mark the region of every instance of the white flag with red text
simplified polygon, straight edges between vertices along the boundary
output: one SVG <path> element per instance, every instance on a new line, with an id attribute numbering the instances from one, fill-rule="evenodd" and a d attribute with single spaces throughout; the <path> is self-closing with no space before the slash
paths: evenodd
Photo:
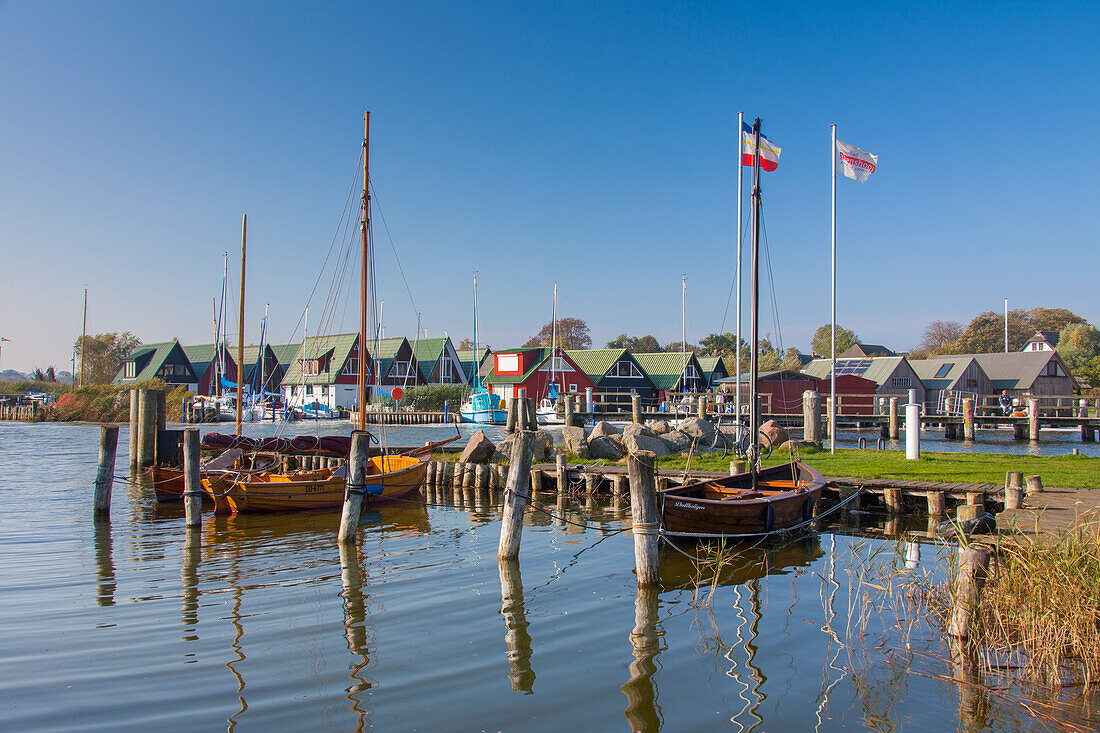
<path id="1" fill-rule="evenodd" d="M 837 162 L 839 170 L 847 177 L 860 182 L 866 181 L 870 174 L 875 172 L 877 165 L 877 155 L 871 154 L 837 140 L 836 145 Z"/>

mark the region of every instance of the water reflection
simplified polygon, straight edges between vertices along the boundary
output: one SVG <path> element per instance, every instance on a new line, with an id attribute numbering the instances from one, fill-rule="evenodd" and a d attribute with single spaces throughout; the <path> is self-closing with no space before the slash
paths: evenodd
<path id="1" fill-rule="evenodd" d="M 363 590 L 364 581 L 358 547 L 352 543 L 339 543 L 345 635 L 347 640 L 348 649 L 355 658 L 349 668 L 350 685 L 346 690 L 346 698 L 357 717 L 356 732 L 369 727 L 369 709 L 361 707 L 360 696 L 367 694 L 374 685 L 362 675 L 370 662 L 366 622 L 366 602 Z"/>
<path id="2" fill-rule="evenodd" d="M 949 646 L 952 675 L 956 683 L 959 699 L 958 708 L 959 730 L 964 731 L 983 731 L 989 729 L 991 705 L 982 677 L 976 651 L 970 643 L 953 638 L 949 638 Z"/>
<path id="3" fill-rule="evenodd" d="M 509 677 L 513 690 L 528 693 L 532 693 L 535 674 L 531 667 L 532 639 L 527 630 L 529 623 L 526 619 L 524 603 L 522 579 L 518 560 L 503 560 L 498 561 L 501 586 L 501 613 L 504 618 L 506 631 L 505 639 L 508 651 L 507 655 L 510 665 Z"/>
<path id="4" fill-rule="evenodd" d="M 634 661 L 629 664 L 629 680 L 620 688 L 629 701 L 625 713 L 632 731 L 647 732 L 660 730 L 662 721 L 657 700 L 657 689 L 653 678 L 658 669 L 657 658 L 661 650 L 661 637 L 663 633 L 658 626 L 658 611 L 659 589 L 650 587 L 639 587 L 635 601 L 635 623 L 629 637 L 633 651 Z"/>
<path id="5" fill-rule="evenodd" d="M 201 533 L 200 528 L 188 527 L 185 535 L 181 573 L 182 592 L 181 597 L 181 623 L 185 628 L 184 641 L 193 641 L 198 638 L 195 633 L 198 622 L 198 569 L 202 552 Z"/>
<path id="6" fill-rule="evenodd" d="M 105 517 L 94 521 L 93 540 L 97 580 L 96 601 L 97 605 L 106 607 L 115 605 L 114 595 L 116 590 L 115 567 L 113 559 L 113 548 L 110 519 Z"/>

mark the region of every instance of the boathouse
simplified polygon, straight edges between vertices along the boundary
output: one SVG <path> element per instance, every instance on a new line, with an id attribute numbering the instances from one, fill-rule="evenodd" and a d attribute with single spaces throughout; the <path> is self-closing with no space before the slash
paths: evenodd
<path id="1" fill-rule="evenodd" d="M 837 359 L 846 358 L 866 359 L 867 358 L 888 357 L 899 356 L 895 352 L 881 345 L 869 344 L 854 344 L 836 356 Z"/>
<path id="2" fill-rule="evenodd" d="M 486 376 L 492 370 L 491 347 L 485 346 L 479 350 L 469 349 L 461 349 L 457 351 L 458 356 L 468 383 L 474 385 L 477 375 Z"/>
<path id="3" fill-rule="evenodd" d="M 975 398 L 980 395 L 994 395 L 995 388 L 975 357 L 966 355 L 949 355 L 929 359 L 909 360 L 909 364 L 917 374 L 925 388 L 924 402 L 926 413 L 933 414 L 961 413 L 961 399 L 967 397 Z"/>
<path id="4" fill-rule="evenodd" d="M 458 354 L 449 337 L 421 339 L 413 343 L 413 354 L 419 374 L 421 384 L 436 385 L 464 385 L 469 383 Z"/>
<path id="5" fill-rule="evenodd" d="M 841 378 L 846 375 L 850 375 L 873 381 L 877 386 L 874 392 L 880 396 L 898 396 L 907 400 L 909 389 L 917 390 L 917 398 L 922 404 L 925 398 L 925 387 L 905 357 L 901 356 L 882 357 L 849 359 L 837 359 L 837 394 L 842 397 L 845 393 L 844 384 Z M 830 383 L 831 361 L 827 359 L 816 359 L 804 368 L 802 372 Z M 829 391 L 827 386 L 823 395 Z"/>
<path id="6" fill-rule="evenodd" d="M 652 408 L 658 405 L 658 390 L 649 377 L 645 374 L 629 351 L 625 349 L 589 349 L 585 350 L 566 350 L 565 353 L 593 383 L 596 391 L 604 395 L 604 401 L 608 408 L 625 410 L 631 407 L 631 394 L 640 394 L 642 407 Z"/>
<path id="7" fill-rule="evenodd" d="M 720 381 L 730 376 L 723 357 L 697 357 L 707 389 L 718 389 L 720 385 Z"/>
<path id="8" fill-rule="evenodd" d="M 261 390 L 275 392 L 281 384 L 285 368 L 279 361 L 271 344 L 264 344 L 262 358 L 260 346 L 256 345 L 245 346 L 243 351 L 244 379 L 246 390 L 250 388 L 258 394 Z M 256 376 L 257 367 L 262 367 L 263 372 L 262 376 Z M 228 377 L 233 381 L 237 378 L 235 372 Z"/>
<path id="9" fill-rule="evenodd" d="M 390 395 L 394 387 L 410 388 L 423 383 L 420 376 L 412 346 L 406 337 L 380 339 L 373 342 L 374 361 L 377 377 L 370 382 L 384 395 Z M 367 344 L 370 351 L 371 344 Z"/>
<path id="10" fill-rule="evenodd" d="M 306 339 L 289 365 L 283 379 L 282 388 L 285 403 L 290 406 L 301 407 L 316 402 L 333 409 L 339 408 L 350 409 L 357 405 L 358 357 L 358 333 L 327 336 L 314 336 Z"/>
<path id="11" fill-rule="evenodd" d="M 491 360 L 493 366 L 484 379 L 492 393 L 506 399 L 518 396 L 518 390 L 525 389 L 527 396 L 539 400 L 548 396 L 552 370 L 553 381 L 557 383 L 559 393 L 583 394 L 588 387 L 596 389 L 596 384 L 577 364 L 564 349 L 556 348 L 555 359 L 552 365 L 550 358 L 552 350 L 548 347 L 528 347 L 500 351 L 493 354 Z"/>
<path id="12" fill-rule="evenodd" d="M 668 401 L 670 393 L 688 392 L 693 393 L 705 391 L 709 388 L 709 383 L 698 360 L 693 352 L 654 352 L 633 354 L 635 360 L 643 372 L 658 390 L 658 402 Z"/>
<path id="13" fill-rule="evenodd" d="M 276 359 L 279 366 L 279 370 L 275 376 L 277 376 L 277 381 L 273 380 L 268 390 L 274 392 L 280 390 L 286 373 L 302 345 L 299 343 L 289 343 L 280 345 L 272 344 L 270 348 Z"/>
<path id="14" fill-rule="evenodd" d="M 1074 394 L 1075 383 L 1068 369 L 1056 351 L 1036 350 L 1021 352 L 961 355 L 974 357 L 988 376 L 995 391 L 1007 390 L 1011 396 L 1033 395 L 1038 396 L 1066 396 Z"/>
<path id="15" fill-rule="evenodd" d="M 197 389 L 198 379 L 178 339 L 174 341 L 141 345 L 123 360 L 122 367 L 114 379 L 115 383 L 123 384 L 151 379 L 160 379 L 169 385 L 182 386 L 193 392 Z"/>
<path id="16" fill-rule="evenodd" d="M 227 345 L 221 346 L 214 344 L 201 344 L 182 347 L 185 354 L 198 380 L 197 394 L 203 396 L 220 394 L 225 390 L 219 390 L 214 382 L 215 367 L 220 376 L 235 382 L 237 373 L 237 368 L 233 348 Z"/>

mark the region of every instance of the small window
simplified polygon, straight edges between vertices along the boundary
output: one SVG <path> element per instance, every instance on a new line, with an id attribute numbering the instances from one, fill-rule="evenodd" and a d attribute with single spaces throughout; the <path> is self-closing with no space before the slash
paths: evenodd
<path id="1" fill-rule="evenodd" d="M 907 389 L 911 387 L 911 378 L 907 377 L 892 377 L 891 380 L 891 387 L 896 388 L 903 388 Z"/>
<path id="2" fill-rule="evenodd" d="M 610 372 L 612 376 L 636 378 L 642 376 L 641 374 L 632 362 L 628 361 L 619 361 Z"/>
<path id="3" fill-rule="evenodd" d="M 570 384 L 569 387 L 569 392 L 574 393 L 578 392 L 578 385 L 576 384 Z"/>
<path id="4" fill-rule="evenodd" d="M 412 376 L 411 365 L 411 361 L 395 361 L 391 370 L 391 376 L 400 377 Z"/>
<path id="5" fill-rule="evenodd" d="M 312 385 L 306 387 L 306 393 L 307 395 L 311 395 L 314 393 L 314 389 Z"/>
<path id="6" fill-rule="evenodd" d="M 358 358 L 354 357 L 350 357 L 343 371 L 343 375 L 354 376 L 358 376 Z"/>
<path id="7" fill-rule="evenodd" d="M 950 372 L 954 365 L 953 363 L 947 363 L 942 365 L 936 373 L 934 378 L 945 378 Z"/>
<path id="8" fill-rule="evenodd" d="M 131 379 L 135 378 L 136 374 L 136 363 L 133 361 L 128 361 L 125 366 L 125 378 Z"/>
<path id="9" fill-rule="evenodd" d="M 1062 377 L 1066 376 L 1065 373 L 1057 362 L 1051 360 L 1046 366 L 1045 375 L 1053 377 Z"/>

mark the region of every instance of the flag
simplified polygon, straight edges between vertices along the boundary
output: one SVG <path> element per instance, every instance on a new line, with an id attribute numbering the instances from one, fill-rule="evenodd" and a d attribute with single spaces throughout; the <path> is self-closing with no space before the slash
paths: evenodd
<path id="1" fill-rule="evenodd" d="M 767 172 L 773 172 L 777 169 L 781 148 L 770 141 L 761 133 L 760 138 L 760 164 L 762 169 Z M 742 166 L 754 166 L 754 153 L 755 135 L 750 125 L 742 121 Z"/>
<path id="2" fill-rule="evenodd" d="M 849 178 L 863 183 L 877 168 L 877 156 L 863 151 L 855 147 L 836 140 L 836 147 L 837 161 L 840 171 Z"/>

